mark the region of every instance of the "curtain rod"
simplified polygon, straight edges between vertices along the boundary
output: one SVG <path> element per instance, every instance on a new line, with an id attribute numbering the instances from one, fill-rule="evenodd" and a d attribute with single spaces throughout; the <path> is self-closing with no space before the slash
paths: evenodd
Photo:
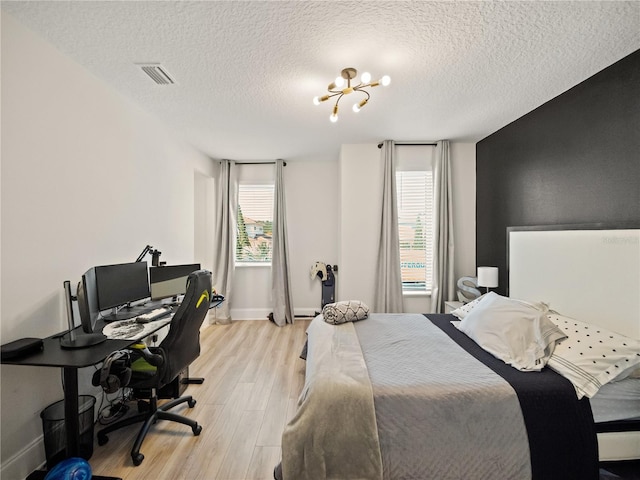
<path id="1" fill-rule="evenodd" d="M 244 162 L 236 161 L 234 162 L 238 165 L 266 165 L 273 164 L 277 163 L 275 161 L 267 162 Z M 285 166 L 288 164 L 285 162 L 283 162 L 283 166 Z"/>
<path id="2" fill-rule="evenodd" d="M 435 143 L 431 143 L 411 142 L 396 142 L 395 145 L 398 146 L 437 146 L 437 144 Z M 382 148 L 383 144 L 382 142 L 378 144 L 378 148 Z"/>

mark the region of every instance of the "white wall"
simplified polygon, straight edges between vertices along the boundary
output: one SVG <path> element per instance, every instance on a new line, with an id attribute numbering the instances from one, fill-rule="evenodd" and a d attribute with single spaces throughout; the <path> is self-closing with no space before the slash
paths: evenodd
<path id="1" fill-rule="evenodd" d="M 2 140 L 1 215 L 2 223 L 0 336 L 2 344 L 26 336 L 44 337 L 64 329 L 66 320 L 63 310 L 63 280 L 77 281 L 83 272 L 93 265 L 134 261 L 145 245 L 150 244 L 162 251 L 161 259 L 171 263 L 192 262 L 195 257 L 196 235 L 206 235 L 206 228 L 197 230 L 194 225 L 195 199 L 207 193 L 196 193 L 196 174 L 211 178 L 213 170 L 211 161 L 173 136 L 166 128 L 3 12 L 2 17 Z M 54 368 L 23 367 L 3 365 L 1 369 L 1 478 L 23 478 L 44 461 L 39 413 L 47 405 L 62 398 L 60 372 Z M 93 368 L 81 373 L 81 378 L 91 374 Z M 206 252 L 200 252 L 199 260 L 208 258 Z M 88 387 L 81 381 L 81 393 Z"/>
<path id="2" fill-rule="evenodd" d="M 339 266 L 339 280 L 337 284 L 337 300 L 360 300 L 372 308 L 374 304 L 375 280 L 378 244 L 380 232 L 380 214 L 382 202 L 381 188 L 382 184 L 382 167 L 380 150 L 376 144 L 353 144 L 342 146 L 340 158 L 340 191 Z"/>

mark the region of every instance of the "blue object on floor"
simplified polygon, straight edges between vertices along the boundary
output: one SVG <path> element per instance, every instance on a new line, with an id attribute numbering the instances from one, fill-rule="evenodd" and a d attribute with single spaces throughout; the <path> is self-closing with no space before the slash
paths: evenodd
<path id="1" fill-rule="evenodd" d="M 90 480 L 92 477 L 92 471 L 88 462 L 82 458 L 73 457 L 64 460 L 55 465 L 47 474 L 44 480 Z"/>

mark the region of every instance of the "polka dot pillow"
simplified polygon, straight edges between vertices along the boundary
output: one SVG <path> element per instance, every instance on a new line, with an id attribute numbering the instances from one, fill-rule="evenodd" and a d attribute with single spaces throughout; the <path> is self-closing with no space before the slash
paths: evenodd
<path id="1" fill-rule="evenodd" d="M 589 324 L 561 315 L 556 312 L 550 311 L 547 317 L 568 336 L 557 343 L 554 351 L 547 365 L 552 369 L 565 377 L 573 383 L 579 398 L 584 396 L 593 397 L 601 386 L 620 377 L 625 372 L 631 372 L 640 366 L 640 340 L 632 339 L 593 324 Z"/>

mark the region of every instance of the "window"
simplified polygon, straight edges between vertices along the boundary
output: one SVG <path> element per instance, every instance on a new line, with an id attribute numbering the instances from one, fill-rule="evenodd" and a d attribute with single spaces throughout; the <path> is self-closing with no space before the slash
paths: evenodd
<path id="1" fill-rule="evenodd" d="M 397 150 L 397 164 L 396 179 L 400 257 L 403 292 L 430 292 L 432 283 L 433 243 L 433 180 L 432 163 L 433 147 L 427 146 L 408 146 Z"/>
<path id="2" fill-rule="evenodd" d="M 272 230 L 274 195 L 274 184 L 239 184 L 238 191 L 237 232 L 236 263 L 253 263 L 270 264 L 272 257 Z"/>

